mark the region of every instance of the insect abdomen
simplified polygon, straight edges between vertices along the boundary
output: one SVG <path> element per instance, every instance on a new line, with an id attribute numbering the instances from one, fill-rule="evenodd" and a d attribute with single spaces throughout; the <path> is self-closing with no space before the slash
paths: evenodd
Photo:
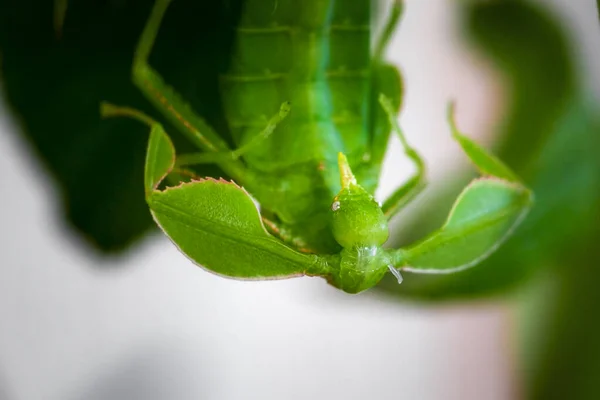
<path id="1" fill-rule="evenodd" d="M 231 130 L 236 141 L 241 145 L 259 132 L 284 101 L 291 101 L 292 112 L 264 144 L 245 157 L 252 167 L 263 171 L 280 169 L 302 163 L 327 159 L 335 160 L 338 150 L 352 155 L 363 152 L 368 142 L 366 128 L 369 88 L 369 0 L 248 0 L 242 19 L 237 28 L 237 42 L 228 73 L 222 76 L 222 89 L 225 109 Z"/>

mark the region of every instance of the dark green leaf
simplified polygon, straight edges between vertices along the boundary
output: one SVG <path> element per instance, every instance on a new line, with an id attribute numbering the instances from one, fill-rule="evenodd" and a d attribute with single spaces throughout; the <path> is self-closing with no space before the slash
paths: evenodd
<path id="1" fill-rule="evenodd" d="M 131 82 L 131 64 L 135 46 L 154 0 L 69 1 L 61 35 L 56 35 L 53 1 L 41 0 L 0 0 L 0 52 L 2 56 L 2 77 L 6 100 L 21 122 L 21 132 L 48 169 L 61 190 L 66 215 L 70 223 L 100 250 L 121 250 L 154 225 L 144 202 L 143 169 L 148 129 L 136 122 L 122 119 L 100 120 L 98 109 L 101 101 L 108 101 L 141 109 L 161 120 Z M 164 76 L 219 133 L 227 134 L 218 88 L 218 72 L 225 68 L 233 38 L 233 30 L 229 28 L 240 15 L 241 1 L 203 1 L 177 0 L 170 9 L 150 61 Z M 181 153 L 195 150 L 166 123 L 165 126 Z M 215 166 L 207 165 L 196 171 L 201 175 L 224 176 Z"/>
<path id="2" fill-rule="evenodd" d="M 500 128 L 501 143 L 497 153 L 503 161 L 521 176 L 524 176 L 527 165 L 534 160 L 556 128 L 554 124 L 564 113 L 578 88 L 570 48 L 563 30 L 551 13 L 543 8 L 545 3 L 534 4 L 526 1 L 509 0 L 507 1 L 473 2 L 466 7 L 466 21 L 469 37 L 478 48 L 495 63 L 506 78 L 505 89 L 511 96 L 508 101 L 509 109 Z"/>

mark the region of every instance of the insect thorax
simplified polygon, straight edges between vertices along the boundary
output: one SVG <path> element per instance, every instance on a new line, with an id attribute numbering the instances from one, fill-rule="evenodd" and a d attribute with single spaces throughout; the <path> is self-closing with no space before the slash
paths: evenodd
<path id="1" fill-rule="evenodd" d="M 267 6 L 268 1 L 248 0 L 236 31 L 236 41 L 229 69 L 221 78 L 221 91 L 230 130 L 238 146 L 247 143 L 259 133 L 284 102 L 291 102 L 291 112 L 268 138 L 243 157 L 253 176 L 260 176 L 264 188 L 252 191 L 263 209 L 275 214 L 291 233 L 308 247 L 319 252 L 331 253 L 341 250 L 331 235 L 329 207 L 333 198 L 340 188 L 336 157 L 339 151 L 347 154 L 353 168 L 359 170 L 370 144 L 369 119 L 371 86 L 370 31 L 370 0 L 277 0 Z"/>

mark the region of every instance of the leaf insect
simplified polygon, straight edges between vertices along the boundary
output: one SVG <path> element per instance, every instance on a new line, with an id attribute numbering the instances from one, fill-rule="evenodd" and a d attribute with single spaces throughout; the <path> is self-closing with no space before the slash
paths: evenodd
<path id="1" fill-rule="evenodd" d="M 398 69 L 382 60 L 385 48 L 401 15 L 403 4 L 395 0 L 386 26 L 371 52 L 370 46 L 369 1 L 279 0 L 275 9 L 268 0 L 248 0 L 240 24 L 236 27 L 237 41 L 229 71 L 220 78 L 228 124 L 239 147 L 233 149 L 160 77 L 147 60 L 170 0 L 157 0 L 142 34 L 134 58 L 132 73 L 135 85 L 171 123 L 197 146 L 200 152 L 176 156 L 174 147 L 162 125 L 136 110 L 104 103 L 100 109 L 103 116 L 126 116 L 135 118 L 151 127 L 145 170 L 145 197 L 155 221 L 178 248 L 195 263 L 216 274 L 238 279 L 278 279 L 304 275 L 324 277 L 330 284 L 348 293 L 357 293 L 375 286 L 388 271 L 401 280 L 400 271 L 448 273 L 471 267 L 495 250 L 519 223 L 532 204 L 532 194 L 508 167 L 457 130 L 452 106 L 447 115 L 453 136 L 483 176 L 470 183 L 457 199 L 443 227 L 416 243 L 401 249 L 383 248 L 388 236 L 388 220 L 425 188 L 425 164 L 417 152 L 408 144 L 395 118 L 401 102 L 401 83 Z M 416 164 L 416 174 L 392 194 L 380 207 L 373 197 L 390 133 L 399 135 L 406 155 Z M 233 180 L 197 179 L 164 189 L 158 185 L 192 164 L 215 163 Z"/>

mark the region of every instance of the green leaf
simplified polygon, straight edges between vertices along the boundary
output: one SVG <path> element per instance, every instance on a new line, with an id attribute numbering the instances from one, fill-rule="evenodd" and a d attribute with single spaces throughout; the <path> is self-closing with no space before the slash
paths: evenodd
<path id="1" fill-rule="evenodd" d="M 468 186 L 458 198 L 446 222 L 443 227 L 420 242 L 401 251 L 406 265 L 401 268 L 405 270 L 424 273 L 445 273 L 454 272 L 473 266 L 485 258 L 501 244 L 525 215 L 531 205 L 531 193 L 521 186 L 494 178 L 484 178 L 475 181 Z"/>
<path id="2" fill-rule="evenodd" d="M 534 337 L 525 350 L 530 357 L 527 368 L 529 384 L 528 399 L 562 398 L 591 399 L 597 396 L 597 383 L 600 378 L 600 343 L 597 339 L 600 325 L 596 307 L 600 302 L 600 294 L 597 283 L 600 279 L 598 243 L 600 232 L 600 160 L 597 153 L 600 146 L 600 122 L 597 102 L 575 103 L 567 118 L 560 123 L 558 135 L 541 157 L 542 167 L 538 173 L 537 184 L 541 208 L 536 207 L 531 216 L 531 224 L 511 248 L 522 266 L 539 265 L 548 269 L 537 276 L 539 283 L 551 283 L 535 300 L 530 292 L 525 302 L 537 301 L 538 306 L 525 322 Z M 507 261 L 503 258 L 495 260 L 496 264 Z M 544 311 L 540 317 L 540 307 Z"/>
<path id="3" fill-rule="evenodd" d="M 160 121 L 164 122 L 131 82 L 131 67 L 135 46 L 154 0 L 86 1 L 69 1 L 61 31 L 57 36 L 52 0 L 24 0 L 20 1 L 0 1 L 0 39 L 2 94 L 20 124 L 18 134 L 25 138 L 35 156 L 39 158 L 55 185 L 66 219 L 95 248 L 102 251 L 118 251 L 124 249 L 155 225 L 146 206 L 142 182 L 148 130 L 138 122 L 121 119 L 101 120 L 98 111 L 100 101 L 108 101 L 140 109 Z M 150 61 L 172 86 L 220 133 L 230 140 L 222 109 L 218 85 L 218 73 L 225 68 L 233 42 L 234 31 L 228 27 L 234 26 L 243 6 L 239 0 L 201 2 L 190 0 L 178 0 L 173 3 L 159 36 Z M 179 153 L 197 150 L 165 122 Z M 196 167 L 196 173 L 202 176 L 225 176 L 219 168 L 210 165 Z"/>
<path id="4" fill-rule="evenodd" d="M 547 140 L 554 132 L 556 122 L 567 109 L 571 100 L 579 89 L 574 65 L 572 48 L 562 27 L 558 22 L 555 14 L 550 12 L 545 2 L 535 2 L 516 0 L 483 2 L 467 2 L 464 10 L 466 14 L 466 28 L 470 41 L 489 58 L 504 76 L 505 91 L 511 95 L 507 100 L 507 115 L 503 118 L 500 127 L 500 141 L 497 155 L 526 179 L 525 170 L 543 148 Z"/>
<path id="5" fill-rule="evenodd" d="M 594 153 L 599 137 L 597 122 L 590 120 L 595 111 L 589 109 L 578 92 L 568 43 L 565 35 L 554 16 L 540 5 L 513 0 L 498 2 L 468 2 L 464 8 L 469 38 L 495 65 L 505 76 L 504 84 L 509 95 L 507 99 L 507 112 L 499 126 L 500 142 L 498 157 L 509 165 L 535 193 L 535 205 L 523 223 L 500 249 L 477 267 L 456 274 L 433 276 L 406 275 L 404 283 L 400 286 L 392 279 L 384 279 L 379 287 L 390 294 L 426 300 L 443 300 L 497 294 L 525 281 L 540 269 L 552 265 L 558 253 L 568 254 L 571 247 L 586 235 L 587 229 L 581 229 L 595 222 L 588 211 L 600 173 Z M 412 217 L 412 222 L 402 230 L 407 232 L 401 243 L 409 243 L 442 224 L 445 216 L 442 210 L 447 210 L 469 175 L 456 175 L 445 180 L 443 188 L 425 196 L 424 207 Z"/>
<path id="6" fill-rule="evenodd" d="M 448 111 L 448 119 L 453 136 L 461 146 L 463 150 L 478 169 L 484 175 L 494 176 L 498 178 L 504 179 L 510 182 L 520 182 L 520 179 L 501 161 L 496 157 L 485 150 L 460 132 L 457 127 L 454 116 L 454 105 L 451 104 Z"/>
<path id="7" fill-rule="evenodd" d="M 153 192 L 148 201 L 155 220 L 178 248 L 193 261 L 208 270 L 224 276 L 248 279 L 269 279 L 284 278 L 306 274 L 317 261 L 317 256 L 303 254 L 293 250 L 268 234 L 262 224 L 259 213 L 251 198 L 244 190 L 233 183 L 209 179 L 183 184 L 177 187 Z"/>
<path id="8" fill-rule="evenodd" d="M 144 177 L 145 194 L 148 196 L 155 190 L 156 190 L 162 181 L 173 169 L 175 164 L 175 149 L 171 140 L 164 130 L 162 125 L 140 111 L 127 107 L 120 107 L 106 102 L 102 102 L 100 108 L 100 113 L 102 117 L 126 117 L 135 119 L 149 126 L 151 130 L 148 142 L 145 166 Z"/>
<path id="9" fill-rule="evenodd" d="M 528 297 L 524 299 L 528 306 L 531 301 L 538 306 L 522 316 L 528 320 L 519 321 L 529 329 L 530 341 L 521 344 L 521 351 L 530 357 L 526 361 L 527 381 L 527 399 L 535 400 L 556 399 L 595 399 L 598 395 L 598 383 L 600 379 L 600 322 L 597 307 L 600 302 L 600 292 L 597 287 L 600 276 L 600 256 L 597 239 L 600 235 L 600 229 L 595 229 L 586 241 L 577 246 L 573 254 L 560 260 L 560 270 L 550 278 L 550 282 L 537 293 L 528 293 Z M 596 221 L 600 220 L 600 212 L 594 215 Z"/>
<path id="10" fill-rule="evenodd" d="M 145 167 L 145 187 L 147 197 L 154 190 L 156 190 L 163 179 L 170 173 L 174 166 L 175 162 L 175 150 L 171 140 L 160 125 L 156 125 L 152 127 L 148 144 L 148 148 Z"/>

